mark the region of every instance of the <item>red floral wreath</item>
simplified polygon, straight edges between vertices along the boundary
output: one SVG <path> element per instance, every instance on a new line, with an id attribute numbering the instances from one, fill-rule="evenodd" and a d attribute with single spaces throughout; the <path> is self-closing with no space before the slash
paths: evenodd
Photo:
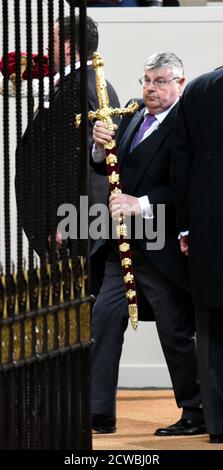
<path id="1" fill-rule="evenodd" d="M 9 52 L 7 55 L 7 62 L 8 66 L 7 68 L 9 77 L 14 74 L 16 73 L 16 52 Z M 39 78 L 39 55 L 37 54 L 32 54 L 32 65 L 31 74 L 32 78 Z M 21 67 L 23 64 L 23 68 L 25 68 L 22 73 L 22 79 L 26 80 L 28 75 L 27 72 L 26 67 L 26 63 L 27 53 L 25 53 L 21 52 Z M 48 56 L 44 55 L 43 58 L 43 77 L 45 77 L 49 76 L 49 71 Z M 0 70 L 3 75 L 4 73 L 4 58 L 3 56 L 0 60 Z"/>

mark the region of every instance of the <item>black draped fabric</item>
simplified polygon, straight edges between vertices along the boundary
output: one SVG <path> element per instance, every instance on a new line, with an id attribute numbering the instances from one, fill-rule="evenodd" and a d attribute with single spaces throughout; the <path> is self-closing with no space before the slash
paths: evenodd
<path id="1" fill-rule="evenodd" d="M 223 192 L 222 179 L 222 156 L 223 152 L 222 129 L 223 111 L 221 107 L 216 108 L 215 104 L 221 100 L 223 84 L 223 67 L 206 74 L 192 81 L 185 89 L 177 116 L 173 165 L 177 203 L 178 224 L 181 231 L 190 230 L 190 256 L 188 257 L 192 292 L 195 301 L 207 308 L 223 308 L 223 278 L 222 274 L 223 256 L 221 234 L 223 226 L 222 205 Z"/>
<path id="2" fill-rule="evenodd" d="M 74 60 L 71 61 L 71 72 L 69 77 L 64 77 L 64 28 L 65 0 L 2 0 L 3 26 L 3 42 L 1 68 L 4 78 L 1 89 L 0 105 L 3 109 L 3 125 L 1 129 L 2 155 L 0 172 L 3 179 L 0 189 L 0 235 L 1 239 L 0 264 L 0 449 L 8 450 L 23 449 L 66 449 L 91 450 L 90 383 L 90 352 L 91 344 L 90 311 L 91 301 L 88 288 L 88 253 L 86 245 L 76 240 L 67 251 L 65 244 L 58 252 L 54 238 L 57 224 L 57 206 L 64 202 L 77 203 L 81 194 L 87 195 L 88 153 L 84 142 L 88 141 L 86 120 L 78 131 L 74 122 L 77 110 L 87 117 L 85 80 L 81 88 L 82 99 L 80 104 L 77 95 L 78 87 Z M 83 44 L 85 39 L 86 25 L 86 4 L 84 0 L 77 4 L 72 0 L 68 12 L 72 30 L 73 52 L 75 48 L 75 17 L 78 9 Z M 59 15 L 60 27 L 59 41 L 60 47 L 60 85 L 54 89 L 54 27 L 55 15 Z M 84 48 L 80 54 L 82 76 L 86 75 L 86 56 Z M 46 74 L 49 85 L 49 97 L 44 99 L 44 78 Z M 16 166 L 16 191 L 17 213 L 14 203 L 14 186 L 15 162 Z M 48 38 L 48 60 L 43 54 L 47 34 Z M 23 231 L 23 227 L 28 238 L 28 248 Z M 14 38 L 15 52 L 11 52 Z M 36 257 L 35 248 L 41 258 Z M 37 104 L 38 110 L 33 112 Z"/>

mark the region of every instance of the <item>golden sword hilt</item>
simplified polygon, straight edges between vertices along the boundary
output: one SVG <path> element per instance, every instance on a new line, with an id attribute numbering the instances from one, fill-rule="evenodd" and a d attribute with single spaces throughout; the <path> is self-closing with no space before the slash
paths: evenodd
<path id="1" fill-rule="evenodd" d="M 88 116 L 89 120 L 99 120 L 107 124 L 109 130 L 113 132 L 113 125 L 112 116 L 119 116 L 135 112 L 138 108 L 138 103 L 134 102 L 130 103 L 126 108 L 114 108 L 110 107 L 109 102 L 109 98 L 107 90 L 107 85 L 105 77 L 103 68 L 104 62 L 102 58 L 99 53 L 95 52 L 93 55 L 92 65 L 93 65 L 95 72 L 96 81 L 96 85 L 99 107 L 96 111 L 89 111 Z M 105 143 L 105 147 L 110 149 L 115 146 L 115 142 L 113 139 L 106 144 Z M 79 127 L 81 122 L 81 114 L 76 115 L 76 126 Z"/>

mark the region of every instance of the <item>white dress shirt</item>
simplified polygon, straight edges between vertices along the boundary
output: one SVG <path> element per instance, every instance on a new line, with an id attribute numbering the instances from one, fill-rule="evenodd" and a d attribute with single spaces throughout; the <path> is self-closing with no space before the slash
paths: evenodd
<path id="1" fill-rule="evenodd" d="M 64 76 L 66 77 L 69 73 L 70 75 L 71 69 L 71 65 L 69 64 L 65 67 L 64 72 Z M 57 72 L 54 77 L 54 85 L 55 87 L 58 83 L 60 79 L 60 74 L 61 73 Z M 44 100 L 44 108 L 49 108 L 50 104 L 49 99 L 49 95 L 48 93 L 47 99 Z M 76 70 L 80 68 L 80 63 L 79 61 L 75 63 L 75 68 Z M 87 61 L 87 65 L 91 65 L 92 64 L 92 60 L 88 60 L 90 61 Z"/>
<path id="2" fill-rule="evenodd" d="M 64 71 L 64 75 L 67 76 L 69 73 L 70 75 L 71 69 L 71 65 L 69 64 L 65 67 Z M 57 72 L 54 77 L 54 85 L 55 85 L 59 82 L 60 78 L 60 72 Z M 75 64 L 75 68 L 76 70 L 80 68 L 80 61 L 77 61 Z M 92 64 L 92 60 L 88 60 L 87 63 L 87 65 L 91 65 Z"/>

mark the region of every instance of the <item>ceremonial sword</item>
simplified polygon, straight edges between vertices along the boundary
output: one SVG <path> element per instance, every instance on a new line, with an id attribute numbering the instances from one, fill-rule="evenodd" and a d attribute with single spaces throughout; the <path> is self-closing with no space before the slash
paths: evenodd
<path id="1" fill-rule="evenodd" d="M 127 226 L 125 223 L 125 217 L 120 214 L 116 227 L 122 269 L 126 295 L 128 306 L 128 312 L 133 329 L 136 329 L 138 324 L 138 310 L 136 290 L 130 245 L 128 238 Z M 90 120 L 99 120 L 107 124 L 108 129 L 112 132 L 114 128 L 113 125 L 112 116 L 119 115 L 124 115 L 129 113 L 133 113 L 138 109 L 138 105 L 136 102 L 132 102 L 127 108 L 110 108 L 106 82 L 103 68 L 104 62 L 99 53 L 95 52 L 93 56 L 92 64 L 95 71 L 97 96 L 98 96 L 99 108 L 95 111 L 91 111 L 87 114 Z M 116 144 L 115 139 L 113 139 L 105 143 L 104 146 L 106 157 L 106 166 L 108 175 L 110 191 L 112 193 L 122 193 L 119 166 L 116 150 Z M 81 115 L 76 115 L 76 124 L 80 126 Z"/>

